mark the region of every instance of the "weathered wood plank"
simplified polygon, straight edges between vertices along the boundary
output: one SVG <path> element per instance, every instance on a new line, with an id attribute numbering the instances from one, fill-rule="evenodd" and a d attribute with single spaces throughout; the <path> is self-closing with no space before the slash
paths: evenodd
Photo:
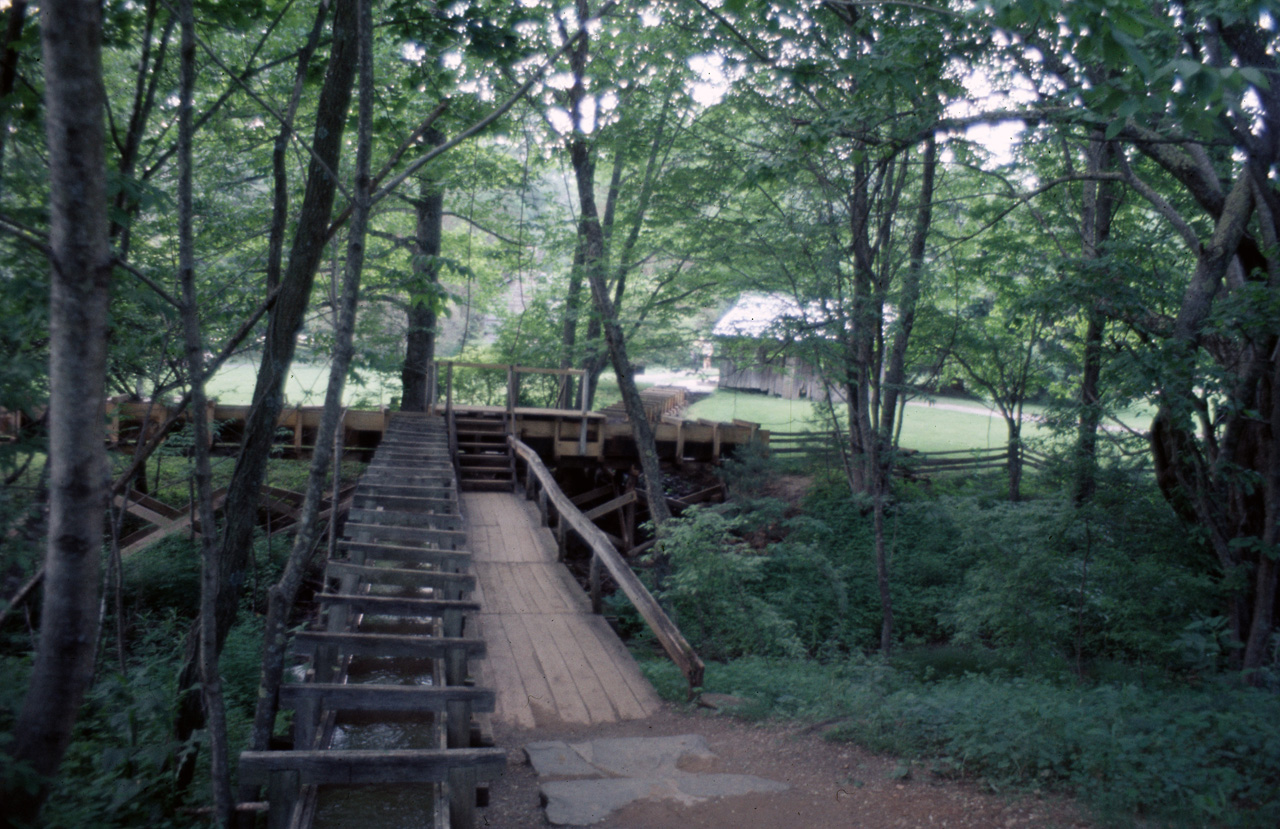
<path id="1" fill-rule="evenodd" d="M 406 587 L 426 587 L 470 591 L 475 589 L 475 575 L 468 573 L 448 573 L 436 571 L 395 568 L 376 567 L 337 561 L 331 561 L 327 566 L 326 578 L 340 578 L 347 576 L 373 583 L 384 585 Z"/>
<path id="2" fill-rule="evenodd" d="M 460 550 L 465 546 L 466 533 L 461 531 L 385 526 L 348 521 L 345 530 L 347 536 L 366 541 L 384 540 L 389 541 L 396 541 L 415 546 L 438 545 L 439 549 Z"/>
<path id="3" fill-rule="evenodd" d="M 443 550 L 387 544 L 370 541 L 355 541 L 347 539 L 342 539 L 337 542 L 338 549 L 364 556 L 366 560 L 378 560 L 433 565 L 450 572 L 465 569 L 471 565 L 472 556 L 471 552 L 460 550 Z"/>
<path id="4" fill-rule="evenodd" d="M 506 750 L 498 748 L 468 748 L 464 749 L 368 750 L 335 750 L 244 752 L 240 755 L 239 778 L 242 783 L 250 785 L 264 785 L 273 772 L 297 771 L 303 785 L 351 785 L 385 783 L 408 783 L 445 782 L 449 769 L 473 768 L 481 779 L 491 779 L 501 774 L 507 765 Z"/>
<path id="5" fill-rule="evenodd" d="M 603 504 L 584 512 L 584 516 L 589 520 L 593 521 L 598 518 L 636 502 L 637 498 L 636 492 L 632 490 Z"/>
<path id="6" fill-rule="evenodd" d="M 495 693 L 492 689 L 460 686 L 347 684 L 307 683 L 286 683 L 280 687 L 280 707 L 294 708 L 302 701 L 315 701 L 322 709 L 334 711 L 376 712 L 444 712 L 448 702 L 468 702 L 476 712 L 493 712 L 495 703 Z"/>
<path id="7" fill-rule="evenodd" d="M 439 530 L 462 531 L 464 523 L 460 515 L 454 514 L 421 512 L 385 509 L 354 508 L 349 512 L 348 522 L 356 525 L 365 524 L 419 528 Z"/>
<path id="8" fill-rule="evenodd" d="M 302 631 L 295 634 L 294 639 L 295 651 L 308 655 L 321 647 L 334 647 L 341 653 L 356 656 L 371 657 L 442 658 L 454 649 L 461 649 L 470 657 L 483 657 L 486 651 L 484 640 L 469 638 L 431 637 L 391 634 L 363 633 L 343 633 L 324 631 Z"/>
<path id="9" fill-rule="evenodd" d="M 586 542 L 647 623 L 672 660 L 678 665 L 688 681 L 691 695 L 693 688 L 701 685 L 704 668 L 703 663 L 674 624 L 631 570 L 601 530 L 585 518 L 563 493 L 539 457 L 530 447 L 514 438 L 509 438 L 512 447 L 536 475 L 565 522 Z"/>
<path id="10" fill-rule="evenodd" d="M 315 596 L 315 601 L 331 606 L 342 605 L 358 612 L 372 615 L 437 617 L 447 612 L 477 613 L 483 608 L 479 601 L 433 599 L 395 596 L 384 596 L 369 594 L 350 594 L 320 593 Z"/>

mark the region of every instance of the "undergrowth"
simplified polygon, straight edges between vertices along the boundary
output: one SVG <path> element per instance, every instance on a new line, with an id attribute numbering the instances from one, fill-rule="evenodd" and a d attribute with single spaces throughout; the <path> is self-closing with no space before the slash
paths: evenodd
<path id="1" fill-rule="evenodd" d="M 1088 686 L 1008 674 L 1006 665 L 988 664 L 989 671 L 927 681 L 877 658 L 852 658 L 833 663 L 747 656 L 728 663 L 707 663 L 703 691 L 735 695 L 746 702 L 733 713 L 751 719 L 781 718 L 828 723 L 827 739 L 856 742 L 870 749 L 923 761 L 936 776 L 980 777 L 994 790 L 1043 788 L 1075 794 L 1104 825 L 1126 825 L 1272 827 L 1280 822 L 1280 697 L 1224 677 L 1202 688 L 1103 683 Z M 683 702 L 686 689 L 679 671 L 669 661 L 641 659 L 641 668 L 666 700 Z"/>
<path id="2" fill-rule="evenodd" d="M 887 528 L 897 650 L 892 660 L 865 656 L 877 649 L 880 619 L 870 517 L 839 477 L 821 474 L 800 509 L 766 497 L 770 466 L 760 458 L 729 466 L 734 503 L 690 511 L 664 528 L 664 557 L 653 556 L 645 575 L 707 664 L 703 689 L 744 698 L 733 714 L 751 718 L 791 718 L 828 724 L 828 737 L 920 760 L 936 774 L 980 779 L 993 788 L 1051 789 L 1076 795 L 1106 825 L 1271 827 L 1280 822 L 1280 682 L 1271 673 L 1267 690 L 1248 687 L 1230 668 L 1232 653 L 1218 575 L 1199 538 L 1185 530 L 1149 483 L 1118 470 L 1091 504 L 1078 508 L 1046 482 L 1027 488 L 1038 497 L 1014 504 L 1001 497 L 1004 482 L 960 481 L 940 487 L 902 486 L 888 512 Z M 664 697 L 677 702 L 685 697 L 684 678 L 641 636 L 632 641 L 644 670 Z M 625 625 L 629 609 L 613 605 Z"/>

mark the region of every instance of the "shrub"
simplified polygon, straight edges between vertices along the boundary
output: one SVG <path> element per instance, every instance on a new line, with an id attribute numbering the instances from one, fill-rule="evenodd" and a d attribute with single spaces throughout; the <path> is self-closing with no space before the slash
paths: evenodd
<path id="1" fill-rule="evenodd" d="M 696 650 L 706 659 L 717 659 L 748 654 L 779 655 L 797 655 L 802 651 L 790 621 L 760 595 L 765 559 L 734 539 L 732 533 L 736 523 L 715 510 L 692 508 L 681 518 L 669 520 L 662 528 L 663 548 L 669 558 L 670 572 L 658 592 L 657 597 L 670 607 L 676 622 Z"/>

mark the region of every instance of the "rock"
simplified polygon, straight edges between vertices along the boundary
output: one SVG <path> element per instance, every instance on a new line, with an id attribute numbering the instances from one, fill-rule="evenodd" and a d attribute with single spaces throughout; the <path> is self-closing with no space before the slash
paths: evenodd
<path id="1" fill-rule="evenodd" d="M 698 699 L 698 706 L 718 711 L 722 711 L 746 705 L 751 701 L 728 694 L 710 693 L 702 693 Z"/>

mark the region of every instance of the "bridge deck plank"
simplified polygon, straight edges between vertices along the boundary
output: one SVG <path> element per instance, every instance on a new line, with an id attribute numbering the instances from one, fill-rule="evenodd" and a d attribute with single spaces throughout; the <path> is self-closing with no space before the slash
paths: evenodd
<path id="1" fill-rule="evenodd" d="M 659 709 L 658 697 L 620 641 L 602 618 L 592 615 L 588 598 L 564 566 L 556 561 L 556 543 L 550 530 L 540 526 L 537 510 L 520 496 L 507 493 L 463 492 L 466 529 L 478 583 L 476 596 L 484 610 L 478 617 L 481 633 L 490 648 L 486 669 L 497 694 L 495 721 L 521 728 L 562 723 L 588 724 L 645 717 Z"/>

